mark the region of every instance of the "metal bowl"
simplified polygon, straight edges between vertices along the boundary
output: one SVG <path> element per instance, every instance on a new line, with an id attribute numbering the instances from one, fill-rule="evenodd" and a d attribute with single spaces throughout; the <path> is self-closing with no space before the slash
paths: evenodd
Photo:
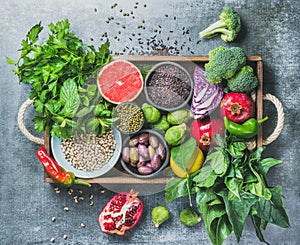
<path id="1" fill-rule="evenodd" d="M 165 158 L 162 163 L 159 169 L 151 173 L 152 174 L 143 175 L 138 172 L 137 168 L 134 167 L 130 165 L 130 164 L 123 161 L 122 156 L 121 159 L 121 164 L 125 171 L 135 177 L 140 178 L 146 179 L 147 178 L 152 178 L 158 175 L 164 168 L 168 166 L 169 162 L 169 150 L 168 146 L 166 142 L 161 134 L 154 130 L 148 129 L 144 129 L 133 135 L 127 137 L 123 142 L 123 147 L 128 146 L 129 146 L 129 143 L 130 139 L 135 137 L 143 133 L 149 133 L 149 135 L 153 135 L 157 137 L 158 141 L 162 144 L 165 149 L 166 154 Z"/>

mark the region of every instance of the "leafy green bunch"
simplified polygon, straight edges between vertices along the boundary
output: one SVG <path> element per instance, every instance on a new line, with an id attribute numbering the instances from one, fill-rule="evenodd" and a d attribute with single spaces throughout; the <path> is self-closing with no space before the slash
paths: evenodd
<path id="1" fill-rule="evenodd" d="M 83 122 L 89 123 L 96 132 L 104 132 L 105 128 L 110 122 L 105 120 L 110 118 L 112 111 L 112 106 L 102 100 L 97 92 L 97 86 L 94 84 L 90 84 L 84 87 L 86 80 L 91 77 L 95 77 L 94 83 L 97 81 L 95 75 L 97 71 L 111 60 L 109 46 L 109 42 L 102 44 L 97 51 L 93 45 L 85 45 L 82 40 L 76 37 L 74 33 L 70 32 L 70 24 L 67 19 L 54 24 L 52 23 L 48 25 L 50 32 L 46 40 L 38 44 L 40 32 L 43 30 L 41 23 L 37 24 L 30 29 L 25 38 L 21 43 L 21 54 L 17 62 L 7 58 L 7 62 L 15 65 L 13 72 L 17 74 L 20 82 L 30 84 L 32 87 L 29 98 L 34 99 L 34 108 L 38 115 L 33 120 L 35 123 L 35 129 L 39 133 L 45 130 L 53 136 L 57 136 L 61 138 L 68 138 L 72 135 L 72 130 L 86 131 L 86 125 L 79 124 Z M 98 106 L 106 110 L 101 120 L 95 121 L 95 117 L 102 113 L 91 113 Z M 102 126 L 106 126 L 102 128 L 94 126 L 95 125 Z M 94 124 L 90 122 L 93 120 Z"/>
<path id="2" fill-rule="evenodd" d="M 207 156 L 203 166 L 200 170 L 184 179 L 172 178 L 167 184 L 165 190 L 165 197 L 167 203 L 179 197 L 195 194 L 195 201 L 198 209 L 202 214 L 208 235 L 213 244 L 222 244 L 225 239 L 233 232 L 238 243 L 241 237 L 246 218 L 250 216 L 260 241 L 267 243 L 264 238 L 262 232 L 269 223 L 285 228 L 290 226 L 288 217 L 283 206 L 281 186 L 269 187 L 266 180 L 266 175 L 271 167 L 282 162 L 273 158 L 261 158 L 265 147 L 261 147 L 254 151 L 248 150 L 246 142 L 228 135 L 223 138 L 216 134 L 218 146 L 211 152 Z"/>

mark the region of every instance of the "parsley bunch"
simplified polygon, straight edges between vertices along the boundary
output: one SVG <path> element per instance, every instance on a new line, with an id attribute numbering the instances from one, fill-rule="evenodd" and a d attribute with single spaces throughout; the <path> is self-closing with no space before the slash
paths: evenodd
<path id="1" fill-rule="evenodd" d="M 103 100 L 98 92 L 96 82 L 96 78 L 97 71 L 111 60 L 109 46 L 109 42 L 102 44 L 97 51 L 93 45 L 85 45 L 82 40 L 76 37 L 74 33 L 70 32 L 70 24 L 67 19 L 53 24 L 49 24 L 50 33 L 45 41 L 38 44 L 40 32 L 43 30 L 41 23 L 37 24 L 30 29 L 25 38 L 21 43 L 21 54 L 17 62 L 7 58 L 7 62 L 15 65 L 14 73 L 17 74 L 20 82 L 30 84 L 32 87 L 29 98 L 34 99 L 34 108 L 38 115 L 34 119 L 36 132 L 40 133 L 44 130 L 54 136 L 62 138 L 69 138 L 76 131 L 82 132 L 91 131 L 95 133 L 103 133 L 112 121 L 113 105 Z M 88 79 L 92 80 L 89 84 L 85 82 Z"/>

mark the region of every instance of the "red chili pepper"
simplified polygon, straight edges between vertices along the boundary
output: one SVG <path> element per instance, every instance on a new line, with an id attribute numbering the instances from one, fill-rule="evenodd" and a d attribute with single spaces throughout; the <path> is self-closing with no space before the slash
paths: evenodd
<path id="1" fill-rule="evenodd" d="M 91 186 L 89 183 L 77 180 L 75 177 L 74 173 L 70 172 L 66 172 L 63 168 L 59 166 L 55 160 L 48 154 L 44 146 L 42 146 L 36 151 L 36 155 L 44 167 L 46 171 L 50 176 L 52 179 L 59 183 L 69 187 L 70 186 L 74 184 L 80 184 L 85 185 L 90 187 Z"/>

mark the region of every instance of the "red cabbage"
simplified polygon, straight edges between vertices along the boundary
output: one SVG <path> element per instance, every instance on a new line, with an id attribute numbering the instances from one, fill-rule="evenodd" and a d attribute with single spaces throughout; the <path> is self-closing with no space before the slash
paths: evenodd
<path id="1" fill-rule="evenodd" d="M 219 84 L 212 84 L 208 82 L 204 75 L 205 71 L 206 70 L 202 67 L 201 67 L 197 65 L 195 66 L 194 75 L 194 89 L 191 107 L 191 111 L 194 116 L 195 119 L 200 119 L 204 117 L 214 110 L 218 107 L 222 99 L 223 95 L 223 90 L 221 85 Z"/>

